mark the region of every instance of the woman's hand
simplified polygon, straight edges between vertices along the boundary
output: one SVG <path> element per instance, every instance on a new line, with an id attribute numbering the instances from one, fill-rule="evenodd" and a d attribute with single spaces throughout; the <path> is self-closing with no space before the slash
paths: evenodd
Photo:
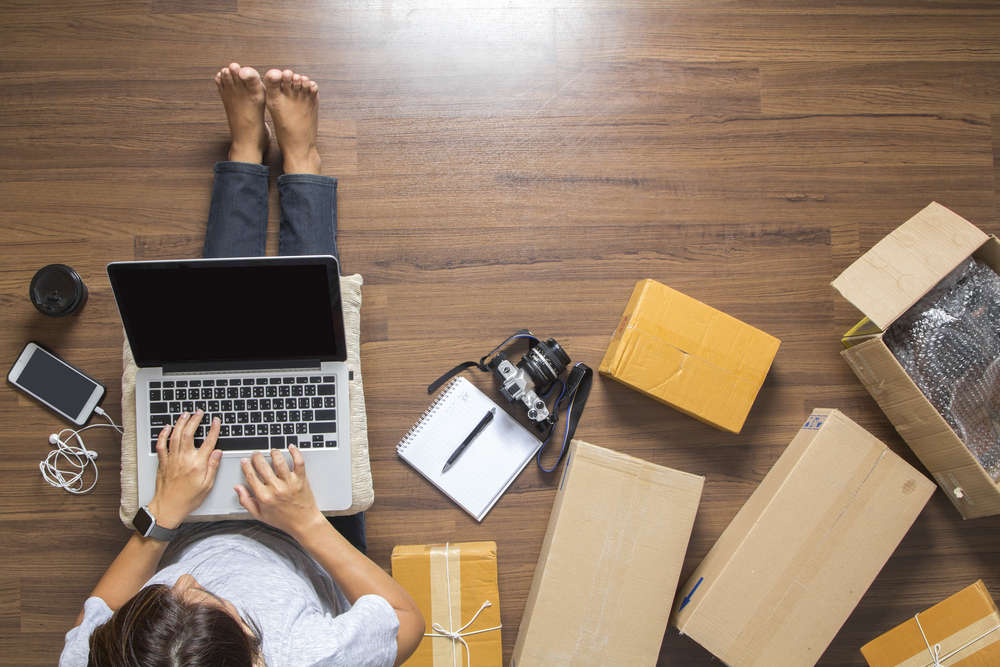
<path id="1" fill-rule="evenodd" d="M 203 502 L 212 488 L 223 453 L 214 449 L 220 430 L 219 418 L 213 418 L 210 430 L 200 448 L 194 448 L 194 435 L 202 419 L 203 411 L 199 410 L 192 415 L 183 413 L 173 427 L 165 426 L 158 436 L 156 449 L 158 458 L 155 495 L 148 505 L 158 524 L 169 529 L 175 528 Z"/>
<path id="2" fill-rule="evenodd" d="M 251 459 L 242 459 L 242 468 L 253 497 L 243 485 L 235 486 L 241 504 L 256 519 L 281 530 L 298 539 L 297 531 L 305 530 L 317 520 L 325 521 L 314 498 L 306 474 L 304 460 L 298 448 L 292 445 L 288 448 L 294 467 L 290 470 L 280 450 L 271 450 L 273 470 L 260 452 L 254 452 Z"/>

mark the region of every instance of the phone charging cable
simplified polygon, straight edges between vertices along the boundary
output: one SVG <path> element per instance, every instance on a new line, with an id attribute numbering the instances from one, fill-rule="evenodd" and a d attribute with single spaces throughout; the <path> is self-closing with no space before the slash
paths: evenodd
<path id="1" fill-rule="evenodd" d="M 97 423 L 77 430 L 67 428 L 49 437 L 49 442 L 56 447 L 39 465 L 43 478 L 52 486 L 64 489 L 73 494 L 83 494 L 94 488 L 98 479 L 97 452 L 87 449 L 80 435 L 83 431 L 97 427 L 110 427 L 123 434 L 122 429 L 99 407 L 95 407 L 95 412 L 109 420 L 110 424 Z M 93 466 L 94 478 L 90 485 L 84 488 L 83 477 L 89 466 Z M 79 446 L 70 445 L 74 437 Z M 68 437 L 62 437 L 68 432 Z"/>

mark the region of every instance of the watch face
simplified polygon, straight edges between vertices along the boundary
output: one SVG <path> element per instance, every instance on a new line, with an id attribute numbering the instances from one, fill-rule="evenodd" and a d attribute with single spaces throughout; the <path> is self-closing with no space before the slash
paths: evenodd
<path id="1" fill-rule="evenodd" d="M 154 523 L 154 521 L 152 517 L 144 507 L 141 507 L 138 511 L 133 519 L 133 525 L 143 536 L 147 536 Z"/>

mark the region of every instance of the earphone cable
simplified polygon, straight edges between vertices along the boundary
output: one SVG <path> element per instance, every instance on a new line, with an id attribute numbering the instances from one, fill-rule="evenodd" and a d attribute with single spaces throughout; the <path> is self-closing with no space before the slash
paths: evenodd
<path id="1" fill-rule="evenodd" d="M 61 488 L 72 494 L 86 493 L 95 487 L 99 476 L 99 470 L 96 463 L 97 453 L 87 448 L 80 434 L 84 431 L 97 427 L 110 427 L 123 434 L 122 430 L 105 411 L 98 407 L 94 411 L 108 420 L 109 424 L 93 424 L 77 430 L 65 429 L 49 437 L 49 442 L 57 447 L 38 465 L 45 481 L 54 487 Z M 84 487 L 83 477 L 89 465 L 93 467 L 94 477 L 89 486 Z M 75 438 L 79 446 L 74 446 L 68 443 Z M 68 432 L 68 437 L 62 437 Z"/>

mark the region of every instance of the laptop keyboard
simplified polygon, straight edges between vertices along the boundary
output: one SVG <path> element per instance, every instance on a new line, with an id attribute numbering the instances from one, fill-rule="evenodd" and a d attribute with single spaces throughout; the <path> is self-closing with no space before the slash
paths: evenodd
<path id="1" fill-rule="evenodd" d="M 151 452 L 155 453 L 157 438 L 164 425 L 173 425 L 183 412 L 193 413 L 200 408 L 205 413 L 195 435 L 195 445 L 200 446 L 209 430 L 212 418 L 218 416 L 221 422 L 220 435 L 215 448 L 226 451 L 285 449 L 291 444 L 301 448 L 337 448 L 336 399 L 336 376 L 322 376 L 268 377 L 221 377 L 154 381 L 149 383 L 149 403 Z"/>

